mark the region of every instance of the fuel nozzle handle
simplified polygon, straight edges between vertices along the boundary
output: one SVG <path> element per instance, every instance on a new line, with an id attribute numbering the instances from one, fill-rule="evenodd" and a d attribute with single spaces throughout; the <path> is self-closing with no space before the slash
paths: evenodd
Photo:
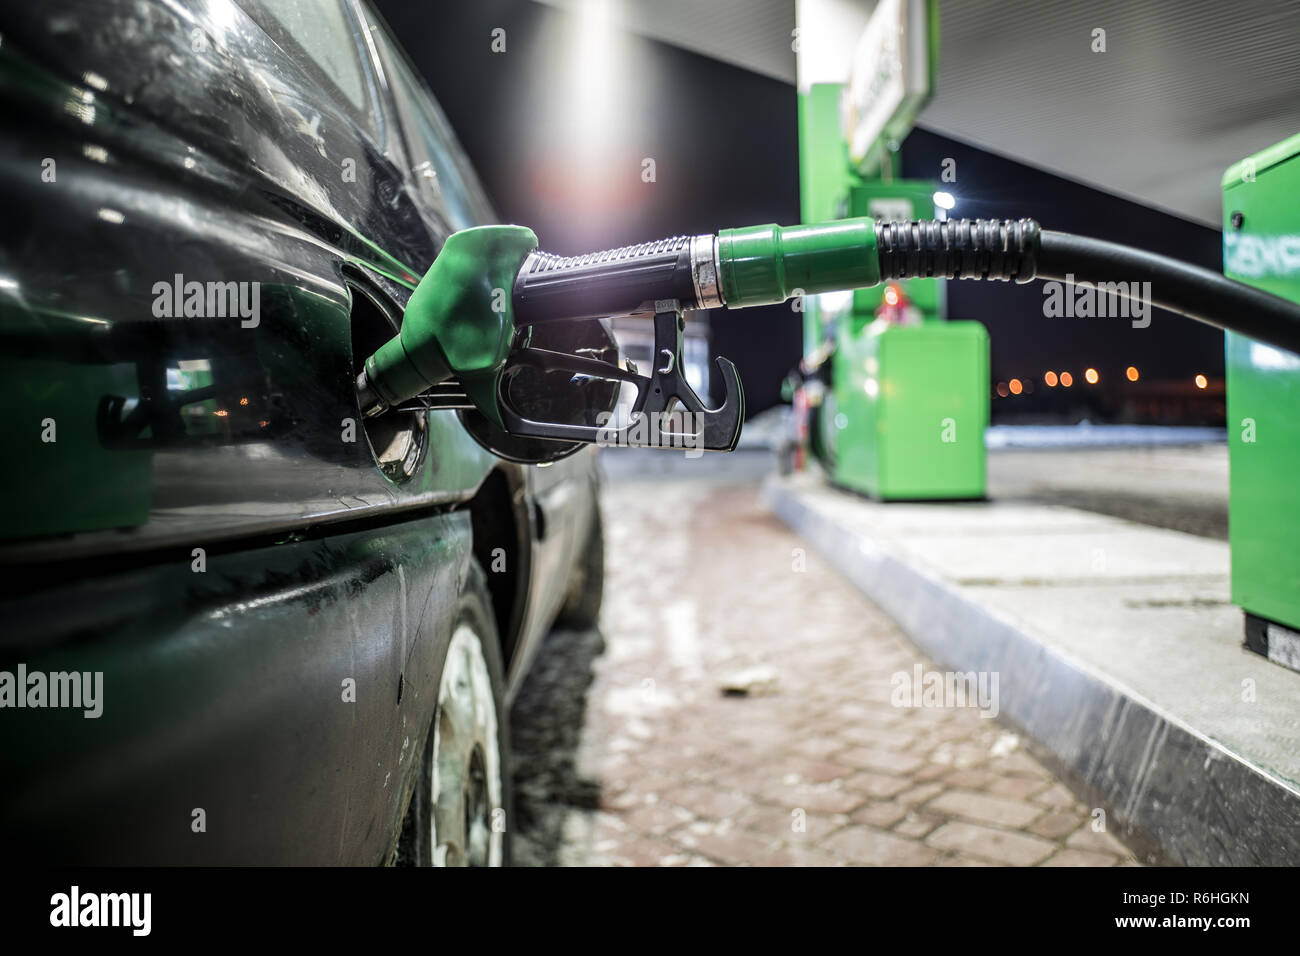
<path id="1" fill-rule="evenodd" d="M 1040 230 L 1033 220 L 964 220 L 879 223 L 868 217 L 786 227 L 770 224 L 722 230 L 716 235 L 682 236 L 573 257 L 561 257 L 535 250 L 525 258 L 514 284 L 513 299 L 516 325 L 566 319 L 653 313 L 655 301 L 675 300 L 684 308 L 737 308 L 781 303 L 793 296 L 870 287 L 885 279 L 924 276 L 1030 281 L 1033 277 Z"/>
<path id="2" fill-rule="evenodd" d="M 523 262 L 512 290 L 516 325 L 527 325 L 555 320 L 655 313 L 655 303 L 674 299 L 684 309 L 751 306 L 783 302 L 791 296 L 874 285 L 880 281 L 874 220 L 853 219 L 820 224 L 782 227 L 773 224 L 720 231 L 718 235 L 682 236 L 573 257 L 561 257 L 533 250 Z"/>
<path id="3" fill-rule="evenodd" d="M 655 301 L 676 300 L 685 308 L 714 308 L 722 304 L 716 290 L 716 239 L 711 235 L 676 237 L 566 258 L 535 249 L 524 260 L 515 279 L 512 298 L 516 325 L 525 326 L 549 321 L 653 313 Z"/>

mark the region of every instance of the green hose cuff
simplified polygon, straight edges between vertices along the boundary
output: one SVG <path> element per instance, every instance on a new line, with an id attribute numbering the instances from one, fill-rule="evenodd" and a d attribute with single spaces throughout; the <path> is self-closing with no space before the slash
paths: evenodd
<path id="1" fill-rule="evenodd" d="M 874 219 L 856 218 L 809 225 L 782 227 L 773 224 L 724 230 L 719 233 L 718 254 L 723 297 L 729 308 L 780 303 L 794 295 L 870 287 L 879 283 L 880 275 Z"/>

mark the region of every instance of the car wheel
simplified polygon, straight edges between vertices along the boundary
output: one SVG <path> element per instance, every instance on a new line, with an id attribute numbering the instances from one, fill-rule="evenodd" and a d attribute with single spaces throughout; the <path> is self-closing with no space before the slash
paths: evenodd
<path id="1" fill-rule="evenodd" d="M 604 572 L 604 536 L 599 504 L 593 506 L 593 515 L 588 539 L 573 570 L 565 600 L 557 617 L 557 624 L 577 630 L 586 630 L 597 626 L 603 598 Z"/>
<path id="2" fill-rule="evenodd" d="M 510 860 L 510 828 L 513 824 L 510 756 L 499 640 L 482 569 L 474 561 L 441 669 L 436 709 L 394 860 L 399 865 L 434 866 L 505 866 Z"/>

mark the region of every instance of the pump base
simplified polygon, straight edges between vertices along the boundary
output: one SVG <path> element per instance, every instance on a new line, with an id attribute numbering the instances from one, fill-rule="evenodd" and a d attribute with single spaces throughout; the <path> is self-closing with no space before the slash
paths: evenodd
<path id="1" fill-rule="evenodd" d="M 1243 645 L 1246 649 L 1265 657 L 1275 663 L 1295 671 L 1300 671 L 1300 633 L 1284 625 L 1244 611 L 1244 628 L 1245 636 Z"/>

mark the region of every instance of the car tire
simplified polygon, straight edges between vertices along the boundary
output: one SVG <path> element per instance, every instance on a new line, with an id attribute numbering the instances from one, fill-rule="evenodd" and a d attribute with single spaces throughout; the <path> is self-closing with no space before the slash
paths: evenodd
<path id="1" fill-rule="evenodd" d="M 594 629 L 598 624 L 603 597 L 605 566 L 603 526 L 599 504 L 594 504 L 591 525 L 586 543 L 574 566 L 565 599 L 556 621 L 557 625 L 577 630 Z"/>
<path id="2" fill-rule="evenodd" d="M 473 558 L 439 671 L 437 706 L 427 734 L 421 762 L 393 861 L 395 865 L 432 866 L 509 865 L 513 813 L 510 747 L 500 643 L 485 574 Z"/>

